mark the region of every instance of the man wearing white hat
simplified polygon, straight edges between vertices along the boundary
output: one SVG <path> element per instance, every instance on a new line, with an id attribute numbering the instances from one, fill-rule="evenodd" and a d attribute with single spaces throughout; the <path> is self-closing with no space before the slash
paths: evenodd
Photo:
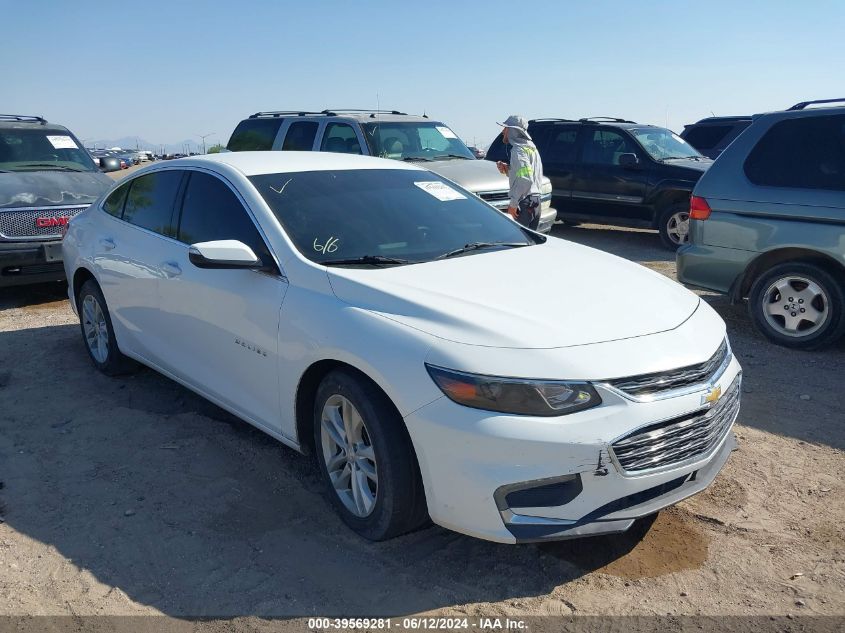
<path id="1" fill-rule="evenodd" d="M 541 210 L 541 183 L 543 175 L 542 164 L 539 153 L 527 130 L 527 122 L 521 115 L 511 115 L 502 123 L 498 123 L 503 127 L 502 140 L 511 147 L 509 164 L 499 161 L 496 166 L 503 175 L 509 175 L 510 197 L 508 212 L 521 224 L 533 230 L 537 229 L 539 223 Z"/>

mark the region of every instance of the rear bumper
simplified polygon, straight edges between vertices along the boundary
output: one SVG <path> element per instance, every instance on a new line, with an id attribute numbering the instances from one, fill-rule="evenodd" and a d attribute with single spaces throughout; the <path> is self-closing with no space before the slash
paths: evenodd
<path id="1" fill-rule="evenodd" d="M 757 254 L 756 252 L 699 244 L 688 244 L 679 248 L 676 257 L 678 278 L 682 283 L 726 294 L 730 292 L 735 282 L 744 272 L 749 264 Z"/>
<path id="2" fill-rule="evenodd" d="M 61 256 L 61 239 L 42 242 L 0 242 L 0 287 L 55 281 L 65 280 L 65 273 Z"/>

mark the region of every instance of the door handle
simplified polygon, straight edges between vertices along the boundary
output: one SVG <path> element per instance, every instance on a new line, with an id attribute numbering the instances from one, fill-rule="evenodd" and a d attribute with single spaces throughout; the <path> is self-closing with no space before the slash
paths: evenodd
<path id="1" fill-rule="evenodd" d="M 112 238 L 101 238 L 99 241 L 100 245 L 106 250 L 111 250 L 115 248 L 116 244 Z"/>
<path id="2" fill-rule="evenodd" d="M 176 262 L 169 261 L 161 263 L 161 268 L 165 276 L 169 278 L 175 277 L 181 274 L 181 269 Z"/>

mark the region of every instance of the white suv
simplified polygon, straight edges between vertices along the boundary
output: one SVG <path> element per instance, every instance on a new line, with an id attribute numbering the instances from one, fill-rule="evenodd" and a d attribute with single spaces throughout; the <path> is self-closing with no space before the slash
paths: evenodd
<path id="1" fill-rule="evenodd" d="M 228 151 L 320 151 L 374 156 L 415 163 L 445 177 L 475 194 L 502 212 L 507 212 L 510 197 L 508 177 L 500 173 L 492 162 L 480 160 L 450 128 L 442 122 L 393 110 L 346 110 L 334 109 L 317 112 L 279 111 L 259 112 L 241 121 L 234 131 L 227 145 Z M 544 177 L 541 184 L 542 201 L 538 232 L 550 233 L 558 213 L 551 207 L 552 185 L 549 178 Z"/>
<path id="2" fill-rule="evenodd" d="M 243 152 L 168 161 L 141 169 L 71 221 L 63 246 L 71 303 L 79 314 L 85 345 L 95 365 L 108 375 L 126 371 L 137 360 L 179 382 L 296 449 L 315 453 L 332 502 L 347 525 L 367 539 L 383 539 L 414 529 L 428 518 L 447 528 L 498 542 L 532 541 L 623 531 L 635 520 L 706 488 L 724 464 L 734 443 L 731 428 L 739 408 L 740 368 L 729 348 L 722 319 L 697 296 L 660 275 L 614 256 L 526 230 L 446 179 L 414 165 L 368 157 L 325 153 Z M 567 271 L 565 284 L 552 289 L 536 270 Z"/>

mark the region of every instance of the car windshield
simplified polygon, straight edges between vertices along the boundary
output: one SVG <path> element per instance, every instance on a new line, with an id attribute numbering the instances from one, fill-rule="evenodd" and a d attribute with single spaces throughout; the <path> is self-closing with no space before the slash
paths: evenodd
<path id="1" fill-rule="evenodd" d="M 448 256 L 471 255 L 497 249 L 531 245 L 538 241 L 509 218 L 466 191 L 430 172 L 418 170 L 367 169 L 358 170 L 282 173 L 252 176 L 250 180 L 264 199 L 300 252 L 312 261 L 329 265 L 390 265 L 424 262 Z"/>
<path id="2" fill-rule="evenodd" d="M 0 171 L 96 171 L 96 167 L 87 151 L 78 145 L 75 139 L 63 130 L 10 128 L 0 130 Z"/>
<path id="3" fill-rule="evenodd" d="M 632 129 L 633 135 L 654 160 L 663 160 L 681 158 L 701 158 L 702 156 L 697 150 L 677 135 L 667 129 L 658 128 Z"/>
<path id="4" fill-rule="evenodd" d="M 441 160 L 454 158 L 475 160 L 475 156 L 450 128 L 439 122 L 377 122 L 363 124 L 365 136 L 372 155 L 387 158 L 402 160 Z"/>

